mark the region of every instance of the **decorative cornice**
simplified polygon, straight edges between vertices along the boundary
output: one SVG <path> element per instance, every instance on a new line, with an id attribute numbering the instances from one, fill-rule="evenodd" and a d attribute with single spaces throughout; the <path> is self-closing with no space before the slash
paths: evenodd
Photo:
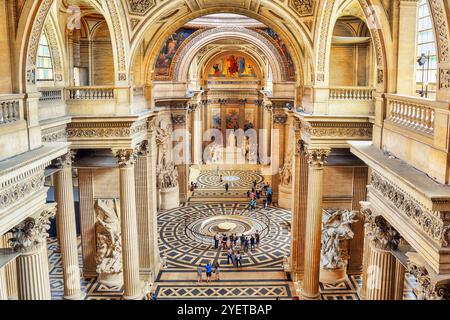
<path id="1" fill-rule="evenodd" d="M 42 142 L 47 143 L 63 141 L 67 141 L 67 138 L 66 125 L 62 125 L 64 126 L 60 126 L 52 128 L 42 130 Z"/>
<path id="2" fill-rule="evenodd" d="M 360 123 L 330 122 L 312 122 L 302 121 L 302 132 L 312 137 L 325 138 L 323 137 L 334 138 L 356 138 L 371 139 L 373 130 L 373 124 L 364 122 Z"/>
<path id="3" fill-rule="evenodd" d="M 26 197 L 30 195 L 43 188 L 45 179 L 44 176 L 44 170 L 42 169 L 27 177 L 11 185 L 6 187 L 0 191 L 0 209 L 4 209 L 11 206 Z"/>
<path id="4" fill-rule="evenodd" d="M 86 138 L 84 139 L 107 138 L 129 138 L 137 134 L 147 130 L 147 124 L 145 120 L 132 123 L 134 122 L 124 122 L 104 123 L 100 122 L 94 123 L 72 123 L 68 125 L 67 134 L 69 139 Z"/>
<path id="5" fill-rule="evenodd" d="M 25 253 L 30 253 L 38 250 L 47 244 L 47 237 L 50 235 L 46 232 L 50 229 L 50 219 L 54 218 L 56 214 L 56 206 L 52 205 L 45 208 L 43 212 L 36 217 L 29 217 L 22 222 L 12 230 L 13 236 L 10 242 L 12 247 L 16 252 Z"/>
<path id="6" fill-rule="evenodd" d="M 450 243 L 450 221 L 444 221 L 434 213 L 427 209 L 425 207 L 399 187 L 390 181 L 378 172 L 374 170 L 372 174 L 371 185 L 376 190 L 396 208 L 422 229 L 425 233 L 442 246 L 448 246 Z"/>

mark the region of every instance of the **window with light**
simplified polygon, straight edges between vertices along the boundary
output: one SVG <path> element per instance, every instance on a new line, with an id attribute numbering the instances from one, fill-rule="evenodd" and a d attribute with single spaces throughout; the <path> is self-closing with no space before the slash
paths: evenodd
<path id="1" fill-rule="evenodd" d="M 51 53 L 47 38 L 44 32 L 40 39 L 37 61 L 37 81 L 49 81 L 53 80 L 53 69 Z"/>
<path id="2" fill-rule="evenodd" d="M 427 97 L 436 92 L 437 72 L 436 44 L 433 26 L 433 23 L 429 7 L 427 0 L 419 0 L 418 23 L 418 34 L 417 71 L 416 75 L 417 89 L 418 94 L 423 97 Z"/>

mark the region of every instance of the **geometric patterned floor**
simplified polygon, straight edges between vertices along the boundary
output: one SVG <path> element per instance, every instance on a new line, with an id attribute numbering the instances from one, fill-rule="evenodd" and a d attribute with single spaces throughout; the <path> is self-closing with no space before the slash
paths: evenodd
<path id="1" fill-rule="evenodd" d="M 247 190 L 251 188 L 255 180 L 259 186 L 259 184 L 264 181 L 264 177 L 258 173 L 254 171 L 227 170 L 220 170 L 218 175 L 216 170 L 210 170 L 206 171 L 202 171 L 199 176 L 197 180 L 198 185 L 202 189 L 223 189 L 227 181 L 231 189 L 243 189 Z M 220 176 L 222 176 L 223 181 L 220 183 Z"/>
<path id="2" fill-rule="evenodd" d="M 161 271 L 153 289 L 159 299 L 235 299 L 239 300 L 254 299 L 291 299 L 296 293 L 292 282 L 286 280 L 281 268 L 282 257 L 289 252 L 289 236 L 287 232 L 287 222 L 291 220 L 289 212 L 275 208 L 261 209 L 253 215 L 263 214 L 270 222 L 270 231 L 261 240 L 260 248 L 243 256 L 244 268 L 238 270 L 231 266 L 226 264 L 226 258 L 221 250 L 214 250 L 213 245 L 200 242 L 196 242 L 186 234 L 184 222 L 188 216 L 195 217 L 204 215 L 225 214 L 238 214 L 249 215 L 245 208 L 245 204 L 209 203 L 202 204 L 189 204 L 180 208 L 162 213 L 158 218 L 160 237 L 160 252 L 167 256 L 168 268 Z M 361 276 L 351 276 L 348 280 L 335 286 L 320 284 L 322 299 L 327 300 L 359 300 L 357 291 L 361 284 Z M 61 300 L 63 296 L 63 281 L 60 255 L 56 239 L 50 239 L 48 245 L 52 299 Z M 123 287 L 109 287 L 99 284 L 95 278 L 82 278 L 82 289 L 86 294 L 86 300 L 116 300 L 121 299 Z M 203 283 L 199 286 L 196 282 L 196 265 L 200 262 L 213 261 L 220 260 L 222 264 L 221 280 L 209 284 Z M 405 280 L 405 289 L 404 300 L 416 300 L 412 290 L 416 285 L 413 277 L 408 276 Z M 79 263 L 82 264 L 80 244 L 79 249 Z"/>

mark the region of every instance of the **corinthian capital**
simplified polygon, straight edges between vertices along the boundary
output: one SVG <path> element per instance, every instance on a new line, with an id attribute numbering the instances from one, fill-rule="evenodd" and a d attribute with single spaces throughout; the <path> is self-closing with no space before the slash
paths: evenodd
<path id="1" fill-rule="evenodd" d="M 304 149 L 309 164 L 310 166 L 318 168 L 322 168 L 325 164 L 326 162 L 326 158 L 330 155 L 331 151 L 331 149 L 330 148 L 322 147 L 306 147 L 305 150 Z"/>
<path id="2" fill-rule="evenodd" d="M 58 158 L 53 161 L 54 166 L 60 169 L 70 168 L 71 167 L 76 154 L 75 151 L 71 150 L 69 152 Z"/>
<path id="3" fill-rule="evenodd" d="M 115 155 L 118 160 L 119 166 L 120 168 L 124 168 L 131 167 L 135 164 L 136 160 L 137 153 L 136 149 L 120 149 L 114 151 Z"/>
<path id="4" fill-rule="evenodd" d="M 18 225 L 12 230 L 13 236 L 10 240 L 11 246 L 16 252 L 27 253 L 35 251 L 41 248 L 41 246 L 46 245 L 49 234 L 47 232 L 50 228 L 50 219 L 56 215 L 56 205 L 48 205 L 40 214 L 35 217 L 31 217 L 27 218 Z"/>
<path id="5" fill-rule="evenodd" d="M 137 151 L 139 156 L 148 156 L 150 151 L 149 143 L 148 141 L 144 141 L 138 146 L 138 150 Z"/>
<path id="6" fill-rule="evenodd" d="M 372 245 L 376 248 L 381 250 L 388 251 L 397 249 L 399 243 L 401 238 L 399 233 L 380 215 L 379 216 L 371 217 L 368 222 L 366 220 L 367 235 L 371 241 Z"/>

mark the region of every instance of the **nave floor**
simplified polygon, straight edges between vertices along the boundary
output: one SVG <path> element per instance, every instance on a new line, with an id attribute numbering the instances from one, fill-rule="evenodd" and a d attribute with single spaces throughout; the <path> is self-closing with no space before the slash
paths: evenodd
<path id="1" fill-rule="evenodd" d="M 254 212 L 247 211 L 246 204 L 204 203 L 202 204 L 189 204 L 180 208 L 161 213 L 158 218 L 160 237 L 159 244 L 161 254 L 167 256 L 167 268 L 162 270 L 153 288 L 159 299 L 265 299 L 269 300 L 282 299 L 292 299 L 296 294 L 292 282 L 287 281 L 281 267 L 283 258 L 289 251 L 290 238 L 287 231 L 290 212 L 272 207 L 268 209 L 259 208 Z M 208 219 L 217 215 L 237 216 L 257 220 L 268 226 L 261 239 L 261 246 L 256 250 L 244 255 L 244 267 L 239 269 L 227 264 L 225 251 L 215 250 L 211 240 L 192 232 L 196 226 L 189 223 L 197 220 Z M 321 285 L 322 299 L 327 300 L 358 300 L 357 288 L 362 284 L 360 276 L 351 276 L 348 280 L 335 286 Z M 60 300 L 63 296 L 63 277 L 57 239 L 50 239 L 49 244 L 50 275 L 53 300 Z M 121 300 L 122 288 L 105 286 L 98 283 L 95 278 L 82 278 L 82 288 L 88 300 Z M 196 276 L 196 266 L 207 261 L 220 261 L 222 265 L 221 281 L 214 281 L 210 284 L 203 283 L 198 286 Z M 405 299 L 415 299 L 411 291 L 414 286 L 414 279 L 408 277 L 405 281 Z M 82 266 L 81 245 L 79 251 L 79 262 Z"/>

